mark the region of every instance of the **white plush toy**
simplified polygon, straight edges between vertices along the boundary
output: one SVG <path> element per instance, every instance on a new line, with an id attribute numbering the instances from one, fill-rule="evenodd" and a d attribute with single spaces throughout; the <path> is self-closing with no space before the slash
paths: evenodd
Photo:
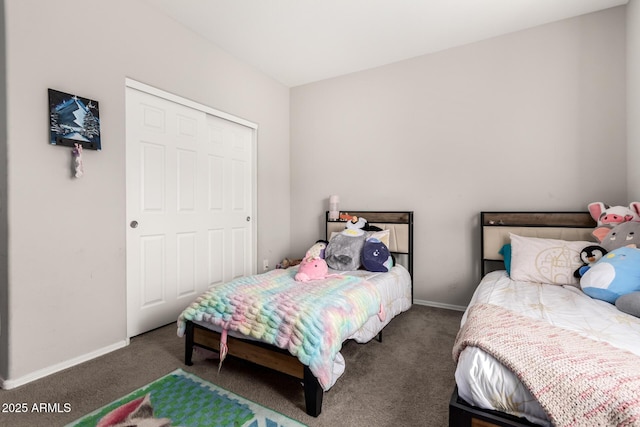
<path id="1" fill-rule="evenodd" d="M 364 234 L 363 228 L 366 226 L 367 222 L 366 218 L 354 216 L 346 223 L 346 228 L 341 233 L 348 236 L 360 236 Z"/>

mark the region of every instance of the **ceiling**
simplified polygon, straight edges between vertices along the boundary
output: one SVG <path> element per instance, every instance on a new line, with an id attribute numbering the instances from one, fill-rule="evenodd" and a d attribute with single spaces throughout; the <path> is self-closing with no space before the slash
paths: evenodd
<path id="1" fill-rule="evenodd" d="M 234 56 L 253 66 L 285 85 L 291 87 L 383 65 L 555 21 L 625 4 L 629 0 L 144 0 L 154 6 Z"/>

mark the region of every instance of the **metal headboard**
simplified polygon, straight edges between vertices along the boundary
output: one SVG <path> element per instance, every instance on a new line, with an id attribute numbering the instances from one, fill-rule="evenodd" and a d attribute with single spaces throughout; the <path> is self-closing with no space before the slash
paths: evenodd
<path id="1" fill-rule="evenodd" d="M 413 224 L 414 211 L 359 211 L 343 210 L 341 212 L 351 215 L 365 218 L 370 225 L 374 225 L 382 229 L 388 229 L 392 230 L 389 251 L 396 255 L 406 255 L 407 263 L 406 267 L 413 280 L 413 259 L 414 261 L 413 246 L 414 231 Z M 326 225 L 325 229 L 326 233 L 325 237 L 328 241 L 332 232 L 344 230 L 345 225 L 345 221 L 337 221 L 329 220 L 329 211 L 326 211 L 325 217 Z M 413 298 L 413 284 L 412 286 L 412 300 Z"/>
<path id="2" fill-rule="evenodd" d="M 481 265 L 482 277 L 488 272 L 497 269 L 504 269 L 503 257 L 498 252 L 503 245 L 509 242 L 509 233 L 530 237 L 549 238 L 565 240 L 580 240 L 593 241 L 592 231 L 597 224 L 588 212 L 508 212 L 484 211 L 480 213 L 481 237 Z"/>

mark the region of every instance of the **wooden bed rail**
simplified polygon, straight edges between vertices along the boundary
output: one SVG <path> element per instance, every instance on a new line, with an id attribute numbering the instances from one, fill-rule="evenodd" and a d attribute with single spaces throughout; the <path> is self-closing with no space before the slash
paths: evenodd
<path id="1" fill-rule="evenodd" d="M 306 409 L 306 413 L 311 416 L 317 417 L 321 412 L 323 396 L 323 390 L 317 379 L 311 372 L 308 366 L 304 365 L 287 351 L 258 341 L 247 341 L 227 336 L 228 356 L 236 357 L 274 370 L 299 379 L 303 380 Z M 185 335 L 185 364 L 189 366 L 193 365 L 192 358 L 194 345 L 209 350 L 219 353 L 220 333 L 213 331 L 187 320 Z"/>

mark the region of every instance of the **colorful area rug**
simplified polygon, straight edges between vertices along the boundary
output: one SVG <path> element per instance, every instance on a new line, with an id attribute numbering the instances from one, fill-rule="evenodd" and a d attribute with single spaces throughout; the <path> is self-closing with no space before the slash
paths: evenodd
<path id="1" fill-rule="evenodd" d="M 137 390 L 122 398 L 91 413 L 68 425 L 68 427 L 100 427 L 125 426 L 166 427 L 170 426 L 191 427 L 237 426 L 250 427 L 299 427 L 305 425 L 228 391 L 187 372 L 178 369 L 152 383 Z"/>

